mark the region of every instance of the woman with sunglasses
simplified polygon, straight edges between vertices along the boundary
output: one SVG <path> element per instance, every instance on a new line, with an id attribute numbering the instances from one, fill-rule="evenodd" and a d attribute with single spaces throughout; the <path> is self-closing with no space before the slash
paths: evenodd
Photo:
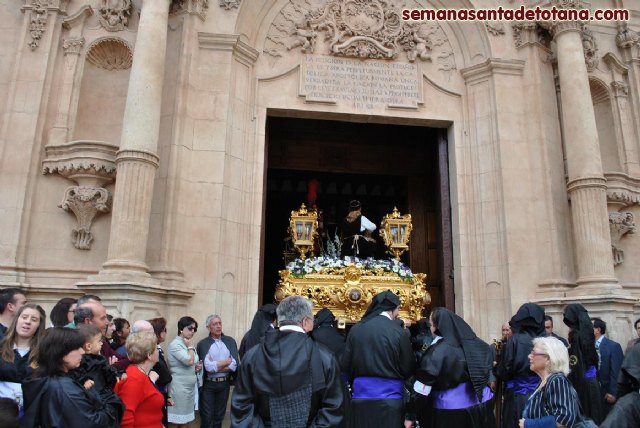
<path id="1" fill-rule="evenodd" d="M 569 371 L 569 357 L 567 349 L 564 344 L 554 337 L 538 337 L 533 340 L 533 349 L 529 355 L 530 369 L 540 377 L 541 381 L 526 403 L 523 413 L 523 417 L 519 422 L 519 428 L 556 427 L 573 427 L 579 415 L 579 411 L 577 395 L 575 390 L 567 378 Z"/>
<path id="2" fill-rule="evenodd" d="M 198 361 L 198 357 L 195 348 L 193 338 L 197 330 L 198 324 L 192 317 L 184 316 L 178 322 L 178 335 L 170 344 L 168 350 L 168 362 L 171 369 L 172 381 L 169 388 L 169 395 L 174 402 L 173 406 L 168 407 L 168 417 L 169 427 L 178 427 L 187 424 L 195 419 L 195 406 L 197 402 L 196 391 L 198 381 L 197 374 L 202 368 L 202 363 Z"/>
<path id="3" fill-rule="evenodd" d="M 167 322 L 165 318 L 161 317 L 149 320 L 149 322 L 152 326 L 157 339 L 157 347 L 159 354 L 159 358 L 156 364 L 153 366 L 152 371 L 156 372 L 159 376 L 155 383 L 156 388 L 162 393 L 164 398 L 163 415 L 163 425 L 167 427 L 167 410 L 168 404 L 173 405 L 173 402 L 168 394 L 168 386 L 172 380 L 171 372 L 167 364 L 164 353 L 160 345 L 161 343 L 165 342 L 167 334 Z"/>

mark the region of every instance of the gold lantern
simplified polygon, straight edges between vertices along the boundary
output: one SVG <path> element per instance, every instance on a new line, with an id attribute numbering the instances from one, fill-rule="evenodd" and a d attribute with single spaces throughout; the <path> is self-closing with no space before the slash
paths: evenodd
<path id="1" fill-rule="evenodd" d="M 303 203 L 298 211 L 292 211 L 291 213 L 289 230 L 292 238 L 293 244 L 299 253 L 302 260 L 306 259 L 306 253 L 313 252 L 315 238 L 317 234 L 317 230 L 318 224 L 316 211 L 308 211 L 304 203 Z"/>
<path id="2" fill-rule="evenodd" d="M 387 214 L 382 220 L 380 231 L 380 234 L 384 240 L 385 244 L 388 248 L 387 252 L 395 257 L 396 260 L 399 260 L 401 255 L 410 249 L 408 245 L 412 229 L 411 214 L 400 215 L 400 213 L 395 206 L 391 214 Z"/>

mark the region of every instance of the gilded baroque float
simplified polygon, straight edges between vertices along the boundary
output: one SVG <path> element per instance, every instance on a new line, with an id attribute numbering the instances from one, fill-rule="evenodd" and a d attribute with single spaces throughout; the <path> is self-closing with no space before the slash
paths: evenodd
<path id="1" fill-rule="evenodd" d="M 315 311 L 324 307 L 329 308 L 341 322 L 354 323 L 361 319 L 374 296 L 383 291 L 390 290 L 399 296 L 401 303 L 399 318 L 413 320 L 422 319 L 422 309 L 432 301 L 424 282 L 426 275 L 422 273 L 414 273 L 405 265 L 395 260 L 358 259 L 353 257 L 335 258 L 318 257 L 304 260 L 298 259 L 290 263 L 285 270 L 280 271 L 280 281 L 275 294 L 275 300 L 279 302 L 286 297 L 293 295 L 307 296 L 313 302 Z"/>

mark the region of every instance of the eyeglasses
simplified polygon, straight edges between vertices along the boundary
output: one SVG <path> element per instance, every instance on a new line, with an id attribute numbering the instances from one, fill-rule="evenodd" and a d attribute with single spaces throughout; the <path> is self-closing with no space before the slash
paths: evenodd
<path id="1" fill-rule="evenodd" d="M 549 357 L 549 355 L 545 353 L 533 352 L 533 351 L 529 354 L 535 357 L 536 356 L 542 356 Z"/>
<path id="2" fill-rule="evenodd" d="M 189 330 L 195 333 L 196 331 L 197 333 L 197 327 L 193 326 L 187 326 L 189 327 L 185 327 Z"/>

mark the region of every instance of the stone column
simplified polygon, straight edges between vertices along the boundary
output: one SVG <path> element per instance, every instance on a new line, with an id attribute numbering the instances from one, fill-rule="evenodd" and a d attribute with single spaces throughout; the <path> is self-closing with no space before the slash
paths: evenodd
<path id="1" fill-rule="evenodd" d="M 155 173 L 158 166 L 157 150 L 160 122 L 169 8 L 170 0 L 144 0 L 143 2 L 128 90 L 120 148 L 116 156 L 117 176 L 114 197 L 108 257 L 98 277 L 90 279 L 108 281 L 114 276 L 119 280 L 145 282 L 149 280 L 148 268 L 145 262 Z"/>
<path id="2" fill-rule="evenodd" d="M 557 45 L 558 70 L 562 97 L 562 117 L 564 133 L 568 175 L 568 190 L 571 200 L 571 209 L 577 272 L 577 294 L 609 294 L 621 288 L 614 275 L 606 196 L 606 181 L 603 174 L 597 130 L 591 97 L 581 35 L 582 22 L 558 22 L 552 27 Z"/>

